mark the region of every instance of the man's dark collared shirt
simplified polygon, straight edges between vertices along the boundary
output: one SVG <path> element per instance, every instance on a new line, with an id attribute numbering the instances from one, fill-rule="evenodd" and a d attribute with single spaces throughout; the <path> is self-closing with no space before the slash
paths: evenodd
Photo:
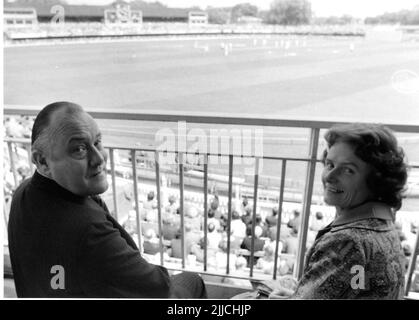
<path id="1" fill-rule="evenodd" d="M 34 176 L 20 184 L 13 197 L 8 228 L 10 254 L 16 288 L 18 297 L 53 297 L 57 298 L 106 297 L 164 298 L 170 296 L 170 279 L 166 269 L 149 263 L 142 258 L 135 243 L 127 233 L 110 215 L 106 207 L 99 197 L 80 197 L 63 188 L 54 181 L 35 172 Z"/>

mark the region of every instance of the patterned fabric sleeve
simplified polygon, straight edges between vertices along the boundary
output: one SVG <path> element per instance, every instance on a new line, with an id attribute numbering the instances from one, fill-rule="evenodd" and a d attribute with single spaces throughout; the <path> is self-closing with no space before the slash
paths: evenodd
<path id="1" fill-rule="evenodd" d="M 293 298 L 302 299 L 351 299 L 355 298 L 364 285 L 363 280 L 363 273 L 366 263 L 366 258 L 364 250 L 360 241 L 351 237 L 350 233 L 344 231 L 325 235 L 318 240 L 314 248 L 310 252 L 303 276 L 300 281 Z"/>

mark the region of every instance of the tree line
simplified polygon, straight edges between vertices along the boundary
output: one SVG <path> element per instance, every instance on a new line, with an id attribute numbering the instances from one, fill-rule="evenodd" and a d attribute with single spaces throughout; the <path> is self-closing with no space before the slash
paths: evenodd
<path id="1" fill-rule="evenodd" d="M 248 21 L 252 21 L 251 18 L 256 22 L 289 26 L 313 24 L 316 25 L 343 25 L 363 22 L 366 24 L 390 24 L 413 25 L 419 25 L 419 6 L 411 10 L 402 10 L 398 12 L 387 13 L 373 17 L 368 17 L 363 20 L 357 19 L 349 15 L 322 17 L 317 17 L 313 15 L 310 0 L 274 0 L 271 5 L 269 10 L 259 11 L 257 6 L 247 3 L 238 4 L 233 7 L 225 8 L 217 8 L 209 7 L 206 9 L 209 19 L 209 23 L 221 24 L 238 23 Z"/>
<path id="2" fill-rule="evenodd" d="M 390 24 L 413 25 L 419 25 L 419 6 L 412 10 L 403 10 L 396 12 L 391 13 L 387 13 L 374 17 L 369 17 L 365 19 L 365 24 Z"/>

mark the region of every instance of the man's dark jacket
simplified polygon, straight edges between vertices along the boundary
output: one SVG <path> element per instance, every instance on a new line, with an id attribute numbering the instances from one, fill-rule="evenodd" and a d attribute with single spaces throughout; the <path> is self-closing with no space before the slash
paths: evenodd
<path id="1" fill-rule="evenodd" d="M 121 297 L 162 298 L 170 296 L 170 279 L 166 269 L 149 263 L 142 258 L 134 241 L 110 215 L 103 201 L 98 197 L 80 197 L 63 188 L 53 181 L 36 172 L 33 177 L 23 182 L 18 188 L 13 196 L 8 227 L 10 255 L 18 297 Z"/>

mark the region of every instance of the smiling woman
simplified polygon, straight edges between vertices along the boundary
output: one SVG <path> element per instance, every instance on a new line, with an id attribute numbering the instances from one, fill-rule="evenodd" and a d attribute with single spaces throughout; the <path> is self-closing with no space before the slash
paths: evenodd
<path id="1" fill-rule="evenodd" d="M 346 199 L 346 203 L 329 203 L 329 205 L 354 207 L 365 201 L 382 201 L 395 210 L 400 209 L 404 190 L 407 178 L 407 166 L 404 160 L 404 151 L 398 145 L 396 138 L 388 128 L 378 125 L 351 124 L 333 128 L 328 131 L 325 136 L 328 146 L 323 155 L 325 167 L 322 178 L 326 192 L 330 186 L 340 187 L 338 183 L 342 183 L 342 194 Z M 329 193 L 325 192 L 325 202 L 329 200 Z"/>
<path id="2" fill-rule="evenodd" d="M 399 236 L 394 224 L 395 212 L 401 207 L 402 195 L 407 177 L 407 166 L 404 160 L 404 153 L 393 134 L 388 128 L 379 125 L 351 124 L 331 128 L 326 134 L 327 148 L 324 152 L 322 181 L 324 188 L 324 199 L 326 203 L 336 207 L 336 217 L 333 222 L 319 232 L 313 245 L 307 253 L 304 273 L 295 292 L 280 289 L 272 294 L 272 299 L 289 295 L 294 298 L 309 299 L 397 299 L 403 298 L 404 276 L 406 267 Z"/>
<path id="3" fill-rule="evenodd" d="M 365 162 L 355 156 L 354 149 L 352 146 L 344 142 L 337 142 L 330 148 L 324 161 L 325 165 L 322 177 L 322 181 L 324 186 L 324 200 L 327 204 L 335 206 L 339 213 L 344 209 L 354 207 L 364 202 L 368 199 L 372 198 L 372 194 L 368 188 L 366 178 L 371 170 L 370 166 Z"/>

